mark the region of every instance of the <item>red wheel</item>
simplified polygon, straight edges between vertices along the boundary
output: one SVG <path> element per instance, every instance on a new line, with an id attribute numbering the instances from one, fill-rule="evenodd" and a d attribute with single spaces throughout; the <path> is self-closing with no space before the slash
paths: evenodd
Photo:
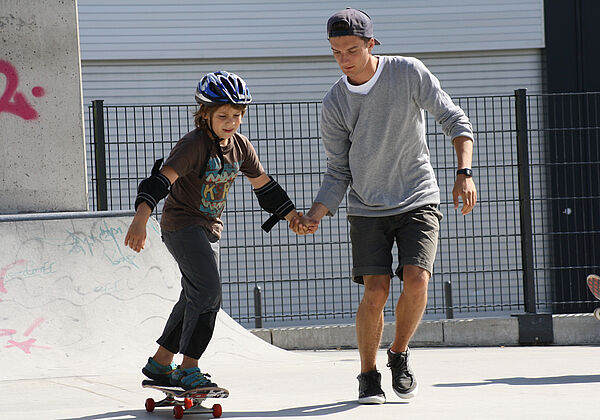
<path id="1" fill-rule="evenodd" d="M 216 418 L 221 417 L 222 413 L 222 408 L 220 404 L 214 404 L 212 408 L 213 414 L 214 417 Z"/>
<path id="2" fill-rule="evenodd" d="M 194 405 L 192 400 L 189 398 L 184 398 L 184 405 L 185 409 L 189 409 Z"/>
<path id="3" fill-rule="evenodd" d="M 153 412 L 155 408 L 155 402 L 152 398 L 148 398 L 145 403 L 145 407 L 147 412 Z"/>
<path id="4" fill-rule="evenodd" d="M 179 406 L 174 406 L 173 410 L 174 418 L 176 419 L 180 419 L 183 417 L 184 413 L 184 409 L 183 407 L 178 405 Z"/>

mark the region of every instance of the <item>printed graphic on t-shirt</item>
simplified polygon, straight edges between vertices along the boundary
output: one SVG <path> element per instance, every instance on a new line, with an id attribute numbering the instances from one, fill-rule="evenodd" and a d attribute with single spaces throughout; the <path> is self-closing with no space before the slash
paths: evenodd
<path id="1" fill-rule="evenodd" d="M 218 218 L 224 210 L 229 190 L 237 175 L 241 166 L 242 162 L 229 163 L 225 163 L 223 172 L 219 175 L 220 165 L 220 160 L 216 157 L 212 157 L 209 161 L 207 167 L 207 175 L 205 181 L 201 189 L 201 202 L 199 210 L 212 218 Z"/>

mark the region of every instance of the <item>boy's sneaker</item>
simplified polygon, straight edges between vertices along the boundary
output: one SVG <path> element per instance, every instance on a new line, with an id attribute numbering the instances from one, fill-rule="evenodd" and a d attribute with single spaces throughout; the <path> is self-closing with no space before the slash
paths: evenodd
<path id="1" fill-rule="evenodd" d="M 172 363 L 169 365 L 162 365 L 158 363 L 150 356 L 146 365 L 142 370 L 142 373 L 149 378 L 162 385 L 169 385 L 170 375 L 172 371 L 176 368 L 176 364 Z"/>
<path id="2" fill-rule="evenodd" d="M 385 394 L 381 387 L 381 375 L 376 369 L 368 372 L 360 374 L 357 378 L 359 382 L 359 395 L 358 402 L 361 404 L 382 404 L 386 402 Z"/>
<path id="3" fill-rule="evenodd" d="M 392 385 L 395 392 L 400 398 L 407 399 L 413 398 L 418 393 L 418 386 L 416 378 L 409 364 L 408 360 L 410 353 L 408 348 L 406 352 L 396 353 L 392 353 L 390 348 L 387 352 L 388 358 L 387 366 L 390 367 L 392 375 Z"/>
<path id="4" fill-rule="evenodd" d="M 217 387 L 217 385 L 209 380 L 210 374 L 202 373 L 198 367 L 193 368 L 183 369 L 179 367 L 173 371 L 170 376 L 170 385 L 180 387 L 186 390 L 205 387 Z"/>

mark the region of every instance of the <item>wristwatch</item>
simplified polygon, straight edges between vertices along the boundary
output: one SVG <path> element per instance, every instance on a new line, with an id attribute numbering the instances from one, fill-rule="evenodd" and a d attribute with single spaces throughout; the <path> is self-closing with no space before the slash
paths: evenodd
<path id="1" fill-rule="evenodd" d="M 464 175 L 468 177 L 472 177 L 473 176 L 473 172 L 471 168 L 465 168 L 457 170 L 456 174 L 459 175 Z"/>

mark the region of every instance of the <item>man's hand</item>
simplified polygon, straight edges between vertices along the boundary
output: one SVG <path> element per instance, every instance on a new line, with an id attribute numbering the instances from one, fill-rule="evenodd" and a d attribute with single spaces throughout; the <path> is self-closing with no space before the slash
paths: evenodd
<path id="1" fill-rule="evenodd" d="M 321 219 L 330 212 L 322 203 L 314 202 L 310 210 L 304 216 L 302 213 L 298 213 L 298 217 L 291 220 L 289 226 L 291 230 L 300 235 L 313 234 L 317 231 Z"/>
<path id="2" fill-rule="evenodd" d="M 457 176 L 453 190 L 453 196 L 454 208 L 458 210 L 459 202 L 459 196 L 461 197 L 463 204 L 461 211 L 462 215 L 466 215 L 472 211 L 477 201 L 477 193 L 475 184 L 472 178 L 461 174 Z"/>
<path id="3" fill-rule="evenodd" d="M 318 230 L 319 220 L 311 218 L 299 212 L 298 216 L 291 220 L 289 226 L 290 230 L 299 235 L 313 234 Z"/>

